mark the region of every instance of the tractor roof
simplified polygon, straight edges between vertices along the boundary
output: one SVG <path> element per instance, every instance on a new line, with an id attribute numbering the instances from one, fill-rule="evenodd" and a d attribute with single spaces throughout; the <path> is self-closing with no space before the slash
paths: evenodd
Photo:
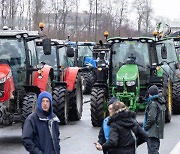
<path id="1" fill-rule="evenodd" d="M 16 35 L 20 35 L 27 34 L 29 36 L 38 36 L 38 34 L 39 36 L 38 31 L 33 31 L 19 30 L 0 30 L 0 37 L 16 37 Z"/>
<path id="2" fill-rule="evenodd" d="M 70 41 L 66 43 L 69 45 L 73 45 L 76 46 L 74 45 L 83 46 L 95 46 L 97 44 L 94 42 L 74 42 Z"/>
<path id="3" fill-rule="evenodd" d="M 125 38 L 118 37 L 114 37 L 112 38 L 108 38 L 107 40 L 110 44 L 111 42 L 118 43 L 124 41 L 136 41 L 145 42 L 152 43 L 150 42 L 155 42 L 155 38 L 153 37 L 123 37 Z"/>

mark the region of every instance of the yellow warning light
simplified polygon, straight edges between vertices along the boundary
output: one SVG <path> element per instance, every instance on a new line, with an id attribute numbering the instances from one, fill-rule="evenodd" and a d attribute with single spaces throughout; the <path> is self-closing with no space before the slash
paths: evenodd
<path id="1" fill-rule="evenodd" d="M 108 31 L 105 31 L 104 34 L 105 37 L 108 37 L 109 33 L 108 35 Z"/>
<path id="2" fill-rule="evenodd" d="M 159 33 L 159 37 L 161 38 L 162 37 L 162 33 Z"/>
<path id="3" fill-rule="evenodd" d="M 156 69 L 158 71 L 162 68 L 159 66 L 157 66 Z"/>
<path id="4" fill-rule="evenodd" d="M 101 68 L 96 69 L 99 71 L 100 71 L 103 69 Z"/>
<path id="5" fill-rule="evenodd" d="M 42 31 L 44 27 L 44 23 L 42 22 L 39 23 L 39 27 Z"/>
<path id="6" fill-rule="evenodd" d="M 154 36 L 157 36 L 158 33 L 157 30 L 154 30 L 153 33 Z"/>

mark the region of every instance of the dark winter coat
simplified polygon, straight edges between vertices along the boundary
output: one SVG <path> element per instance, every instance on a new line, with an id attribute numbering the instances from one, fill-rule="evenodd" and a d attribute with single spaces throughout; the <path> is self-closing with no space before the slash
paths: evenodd
<path id="1" fill-rule="evenodd" d="M 165 112 L 166 108 L 165 104 L 165 100 L 161 97 L 157 95 L 153 96 L 151 96 L 147 105 L 145 112 L 145 122 L 144 129 L 147 133 L 149 138 L 150 137 L 154 137 L 159 139 L 163 139 L 165 118 Z"/>
<path id="2" fill-rule="evenodd" d="M 59 135 L 60 134 L 59 131 L 58 119 L 52 112 L 52 105 L 51 108 L 51 112 L 48 117 L 46 116 L 42 110 L 41 105 L 41 101 L 43 97 L 39 98 L 38 96 L 38 102 L 36 110 L 30 115 L 28 117 L 25 121 L 23 129 L 22 138 L 24 147 L 25 145 L 26 150 L 30 152 L 30 154 L 60 154 Z M 47 97 L 51 100 L 50 102 L 52 103 L 52 98 Z M 46 97 L 48 96 L 46 95 L 45 95 Z"/>
<path id="3" fill-rule="evenodd" d="M 135 113 L 131 111 L 120 111 L 110 118 L 109 122 L 108 123 L 110 126 L 110 132 L 108 141 L 102 145 L 104 151 L 108 150 L 110 152 L 107 154 L 134 154 L 135 152 L 135 140 L 133 136 L 132 137 L 131 129 L 136 136 L 137 140 L 137 146 L 147 141 L 147 136 L 146 134 L 134 118 L 131 117 L 135 117 Z"/>

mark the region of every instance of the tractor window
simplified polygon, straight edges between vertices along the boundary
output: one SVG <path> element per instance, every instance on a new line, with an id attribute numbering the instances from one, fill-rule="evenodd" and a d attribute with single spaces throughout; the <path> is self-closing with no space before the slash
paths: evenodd
<path id="1" fill-rule="evenodd" d="M 123 41 L 125 42 L 117 43 L 113 44 L 113 51 L 115 51 L 115 54 L 113 54 L 112 59 L 113 64 L 113 68 L 115 68 L 119 69 L 120 66 L 127 61 L 128 57 L 131 56 L 135 57 L 135 62 L 138 64 L 145 66 L 149 65 L 149 58 L 148 47 L 147 43 L 143 43 L 135 41 Z"/>
<path id="2" fill-rule="evenodd" d="M 57 59 L 56 61 L 56 47 L 54 46 L 51 47 L 51 54 L 49 55 L 44 55 L 43 48 L 42 46 L 37 46 L 36 49 L 37 47 L 38 58 L 39 64 L 41 62 L 45 62 L 47 65 L 52 66 L 55 70 L 57 66 L 56 63 Z"/>
<path id="3" fill-rule="evenodd" d="M 0 60 L 6 61 L 11 67 L 14 81 L 15 85 L 15 86 L 22 85 L 25 83 L 26 75 L 26 71 L 25 73 L 26 68 L 25 61 L 26 58 L 25 53 L 25 49 L 24 45 L 23 40 L 18 40 L 18 42 L 16 38 L 4 38 L 0 39 Z"/>
<path id="4" fill-rule="evenodd" d="M 60 63 L 59 61 L 60 65 L 60 66 L 64 66 L 65 68 L 68 67 L 68 60 L 66 54 L 66 49 L 67 48 L 63 47 L 59 49 L 59 59 Z"/>
<path id="5" fill-rule="evenodd" d="M 38 64 L 36 52 L 36 50 L 35 46 L 36 48 L 35 44 L 34 39 L 33 41 L 29 41 L 28 43 L 28 47 L 30 51 L 29 52 L 29 57 L 30 63 L 32 66 L 36 66 Z"/>
<path id="6" fill-rule="evenodd" d="M 78 46 L 78 57 L 82 57 L 83 55 L 83 57 L 88 56 L 92 57 L 93 46 Z"/>
<path id="7" fill-rule="evenodd" d="M 167 50 L 167 59 L 165 61 L 169 62 L 173 62 L 173 61 L 177 62 L 177 57 L 174 45 L 172 41 L 171 40 L 168 40 L 164 41 L 164 42 Z M 164 44 L 160 44 L 156 46 L 158 58 L 158 62 L 160 63 L 160 62 L 164 61 L 161 56 L 161 46 L 164 45 Z"/>

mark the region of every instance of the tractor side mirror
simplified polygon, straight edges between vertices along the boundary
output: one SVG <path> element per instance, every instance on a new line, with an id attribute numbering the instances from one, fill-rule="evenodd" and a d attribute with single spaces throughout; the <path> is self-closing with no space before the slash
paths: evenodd
<path id="1" fill-rule="evenodd" d="M 167 50 L 165 45 L 161 47 L 161 55 L 162 59 L 167 59 Z"/>
<path id="2" fill-rule="evenodd" d="M 51 39 L 48 38 L 44 38 L 42 41 L 43 50 L 45 55 L 50 55 L 51 53 Z"/>
<path id="3" fill-rule="evenodd" d="M 70 47 L 67 47 L 67 57 L 74 57 L 74 49 Z"/>

